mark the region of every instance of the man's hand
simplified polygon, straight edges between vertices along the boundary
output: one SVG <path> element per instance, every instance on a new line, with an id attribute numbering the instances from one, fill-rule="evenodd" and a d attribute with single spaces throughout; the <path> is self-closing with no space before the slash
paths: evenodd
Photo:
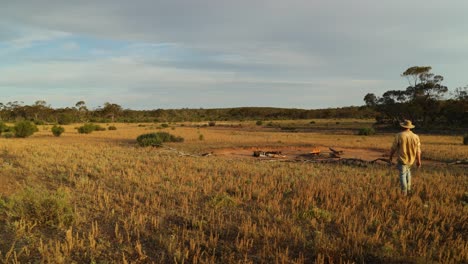
<path id="1" fill-rule="evenodd" d="M 422 164 L 421 161 L 422 160 L 417 160 L 416 163 L 417 168 L 420 168 Z"/>

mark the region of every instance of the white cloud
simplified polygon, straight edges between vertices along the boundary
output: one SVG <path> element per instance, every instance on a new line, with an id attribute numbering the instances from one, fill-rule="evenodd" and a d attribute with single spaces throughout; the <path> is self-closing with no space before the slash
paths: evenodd
<path id="1" fill-rule="evenodd" d="M 127 97 L 136 90 L 149 96 L 153 92 L 181 89 L 186 92 L 201 89 L 217 90 L 239 100 L 237 104 L 244 104 L 246 97 L 257 89 L 261 92 L 271 87 L 268 104 L 274 105 L 283 103 L 283 98 L 293 97 L 293 93 L 282 92 L 289 87 L 295 91 L 311 89 L 335 93 L 336 98 L 346 96 L 353 105 L 364 90 L 398 89 L 406 84 L 398 76 L 407 67 L 415 65 L 431 65 L 436 73 L 449 77 L 446 81 L 463 85 L 464 77 L 460 69 L 465 69 L 468 65 L 463 59 L 466 54 L 468 16 L 464 15 L 468 7 L 468 2 L 459 0 L 440 1 L 430 0 L 405 1 L 401 0 L 387 1 L 361 0 L 346 1 L 270 0 L 240 0 L 236 1 L 202 0 L 197 1 L 179 0 L 168 1 L 158 0 L 83 0 L 78 2 L 50 0 L 27 1 L 17 0 L 3 2 L 0 11 L 1 20 L 10 21 L 7 27 L 14 26 L 13 33 L 3 34 L 5 26 L 0 27 L 0 38 L 11 47 L 0 52 L 4 54 L 40 43 L 69 36 L 85 36 L 92 39 L 119 40 L 131 42 L 127 51 L 104 50 L 100 47 L 90 47 L 97 57 L 121 56 L 120 58 L 69 62 L 49 62 L 33 63 L 25 61 L 3 68 L 0 77 L 0 86 L 57 88 L 62 89 L 93 87 L 111 94 L 111 89 L 120 89 L 124 98 L 124 90 L 129 90 Z M 61 47 L 71 52 L 85 49 L 73 41 Z M 160 52 L 149 57 L 145 50 L 161 48 Z M 181 97 L 181 92 L 174 91 L 165 101 L 172 102 L 170 98 Z M 175 49 L 170 51 L 165 45 Z M 236 92 L 245 93 L 234 96 Z"/>

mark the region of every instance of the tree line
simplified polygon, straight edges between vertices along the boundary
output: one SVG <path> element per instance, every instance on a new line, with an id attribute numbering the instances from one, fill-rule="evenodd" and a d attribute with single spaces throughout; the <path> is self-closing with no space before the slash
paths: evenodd
<path id="1" fill-rule="evenodd" d="M 364 98 L 366 105 L 376 111 L 376 119 L 378 124 L 398 125 L 398 123 L 404 119 L 409 119 L 422 128 L 464 128 L 468 127 L 468 86 L 458 88 L 452 93 L 448 95 L 448 88 L 442 84 L 443 76 L 431 73 L 432 68 L 429 66 L 412 66 L 405 71 L 400 75 L 408 80 L 409 86 L 403 90 L 389 90 L 379 97 L 372 93 L 368 93 Z"/>
<path id="2" fill-rule="evenodd" d="M 330 118 L 373 118 L 376 114 L 372 108 L 366 106 L 308 110 L 287 108 L 259 107 L 222 108 L 214 109 L 167 109 L 139 110 L 125 109 L 121 106 L 117 104 L 107 102 L 101 107 L 94 109 L 88 109 L 84 101 L 79 101 L 73 107 L 59 108 L 54 109 L 44 101 L 40 100 L 31 105 L 24 105 L 19 102 L 0 103 L 0 120 L 7 122 L 15 122 L 21 120 L 27 120 L 39 124 L 51 123 L 60 124 L 95 122 L 153 122 L 216 121 L 255 120 L 274 120 L 297 119 Z"/>
<path id="3" fill-rule="evenodd" d="M 364 98 L 365 105 L 337 108 L 307 110 L 307 109 L 262 107 L 219 108 L 213 109 L 167 109 L 139 110 L 125 109 L 118 104 L 107 102 L 101 107 L 89 109 L 84 101 L 77 102 L 74 106 L 62 108 L 53 108 L 42 99 L 29 106 L 17 101 L 5 103 L 0 103 L 0 121 L 9 122 L 16 122 L 22 120 L 32 121 L 37 124 L 62 124 L 96 122 L 179 122 L 190 121 L 194 122 L 209 121 L 264 120 L 339 118 L 375 118 L 378 124 L 386 126 L 398 126 L 398 123 L 404 119 L 409 119 L 422 128 L 438 128 L 442 127 L 455 128 L 468 128 L 468 86 L 458 88 L 452 93 L 448 95 L 448 88 L 442 84 L 444 77 L 431 73 L 432 68 L 428 66 L 415 66 L 409 68 L 400 75 L 407 79 L 409 86 L 402 90 L 392 90 L 385 92 L 381 97 L 369 92 Z"/>

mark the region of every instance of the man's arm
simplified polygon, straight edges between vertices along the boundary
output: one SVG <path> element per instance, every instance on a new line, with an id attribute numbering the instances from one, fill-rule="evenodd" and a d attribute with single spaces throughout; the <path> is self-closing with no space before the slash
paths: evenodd
<path id="1" fill-rule="evenodd" d="M 419 150 L 416 155 L 416 164 L 418 168 L 421 167 L 422 163 L 421 162 L 421 151 Z"/>
<path id="2" fill-rule="evenodd" d="M 418 141 L 416 155 L 416 164 L 418 168 L 420 168 L 422 164 L 421 161 L 421 146 L 420 141 L 418 136 Z"/>

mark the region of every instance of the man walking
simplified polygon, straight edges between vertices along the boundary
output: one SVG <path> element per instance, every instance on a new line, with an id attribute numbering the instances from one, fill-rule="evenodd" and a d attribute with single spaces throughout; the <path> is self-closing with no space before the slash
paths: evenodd
<path id="1" fill-rule="evenodd" d="M 400 179 L 402 194 L 406 196 L 411 190 L 411 173 L 410 169 L 415 161 L 418 168 L 421 166 L 421 157 L 420 140 L 418 136 L 410 130 L 415 127 L 410 120 L 406 120 L 402 123 L 399 124 L 404 130 L 396 135 L 390 152 L 390 161 L 392 161 L 393 155 L 397 152 L 397 167 L 399 171 L 399 175 Z"/>

